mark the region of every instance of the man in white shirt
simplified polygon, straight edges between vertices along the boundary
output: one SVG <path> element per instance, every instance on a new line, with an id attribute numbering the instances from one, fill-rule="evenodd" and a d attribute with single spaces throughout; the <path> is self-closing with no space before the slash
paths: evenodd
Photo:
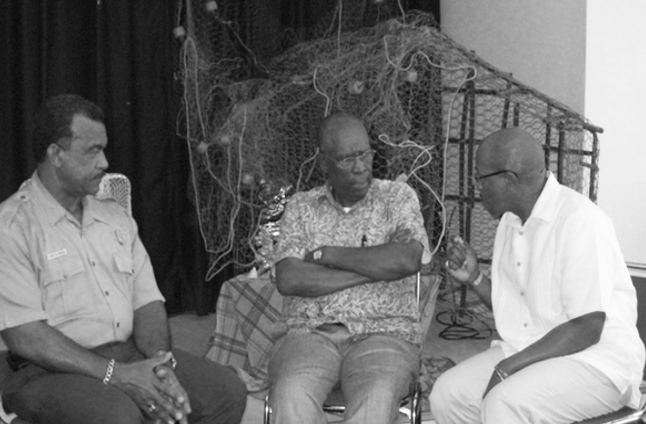
<path id="1" fill-rule="evenodd" d="M 479 188 L 484 208 L 495 218 L 500 219 L 495 240 L 490 279 L 480 272 L 474 249 L 457 236 L 450 240 L 446 267 L 452 277 L 472 288 L 493 312 L 497 330 L 502 340 L 493 342 L 491 348 L 461 363 L 441 376 L 434 386 L 430 398 L 432 411 L 438 423 L 570 423 L 614 411 L 625 405 L 636 407 L 639 403 L 645 352 L 636 327 L 637 314 L 635 290 L 620 250 L 612 222 L 600 209 L 584 196 L 560 184 L 546 169 L 542 147 L 529 133 L 517 128 L 500 130 L 485 138 L 477 152 L 475 181 Z"/>

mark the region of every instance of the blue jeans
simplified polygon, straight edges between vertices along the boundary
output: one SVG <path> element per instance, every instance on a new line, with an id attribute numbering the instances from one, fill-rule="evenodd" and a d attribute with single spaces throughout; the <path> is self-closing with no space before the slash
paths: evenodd
<path id="1" fill-rule="evenodd" d="M 20 417 L 34 424 L 142 424 L 147 420 L 132 399 L 114 386 L 103 384 L 101 380 L 73 374 L 52 373 L 32 364 L 14 373 L 9 382 L 9 386 L 3 393 L 3 402 L 5 409 L 16 413 Z M 216 363 L 179 350 L 172 350 L 178 364 L 175 372 L 178 379 L 189 395 L 192 411 L 188 418 L 190 424 L 239 424 L 246 405 L 246 387 L 231 368 Z M 130 363 L 144 358 L 131 341 L 120 343 L 116 343 L 96 348 L 95 352 L 102 356 L 115 358 L 119 362 Z"/>
<path id="2" fill-rule="evenodd" d="M 272 422 L 282 424 L 327 423 L 322 405 L 330 392 L 338 383 L 345 399 L 346 410 L 343 423 L 354 423 L 391 424 L 396 419 L 400 400 L 409 393 L 411 385 L 418 376 L 420 364 L 420 347 L 398 338 L 378 334 L 353 337 L 344 325 L 324 325 L 310 333 L 290 333 L 277 341 L 269 366 L 270 404 L 273 410 Z"/>

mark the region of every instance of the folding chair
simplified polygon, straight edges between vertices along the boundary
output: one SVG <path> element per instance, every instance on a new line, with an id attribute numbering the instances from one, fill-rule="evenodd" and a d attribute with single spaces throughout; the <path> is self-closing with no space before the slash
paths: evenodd
<path id="1" fill-rule="evenodd" d="M 101 180 L 98 193 L 97 193 L 96 197 L 101 199 L 106 198 L 113 198 L 126 210 L 129 215 L 132 215 L 131 206 L 131 185 L 129 179 L 125 175 L 118 173 L 107 173 Z"/>
<path id="2" fill-rule="evenodd" d="M 421 413 L 422 401 L 421 403 L 422 389 L 418 379 L 413 385 L 410 392 L 400 401 L 400 412 L 405 413 L 410 419 L 410 424 L 421 424 Z M 341 394 L 333 391 L 323 405 L 324 412 L 343 414 L 345 410 Z M 265 397 L 263 413 L 264 424 L 269 424 L 272 411 L 269 402 L 269 392 Z M 420 303 L 421 281 L 421 275 L 418 271 L 416 278 L 416 300 L 419 308 Z"/>
<path id="3" fill-rule="evenodd" d="M 646 422 L 646 380 L 643 380 L 640 389 L 642 394 L 640 404 L 637 409 L 630 408 L 626 406 L 618 410 L 601 416 L 583 420 L 572 424 L 633 424 Z M 637 325 L 642 342 L 646 342 L 644 327 L 646 323 L 646 305 L 643 301 L 646 296 L 646 288 L 642 282 L 633 281 L 637 294 L 638 302 L 637 300 L 638 320 Z M 643 373 L 646 377 L 646 368 Z"/>
<path id="4" fill-rule="evenodd" d="M 644 418 L 646 413 L 646 403 L 644 397 L 644 393 L 642 393 L 642 404 L 637 410 L 626 406 L 617 411 L 597 417 L 577 422 L 572 424 L 635 424 L 644 422 L 642 418 Z"/>

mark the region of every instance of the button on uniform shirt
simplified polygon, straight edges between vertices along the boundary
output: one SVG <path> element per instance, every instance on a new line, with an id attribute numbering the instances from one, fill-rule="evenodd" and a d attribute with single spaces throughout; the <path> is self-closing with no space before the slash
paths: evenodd
<path id="1" fill-rule="evenodd" d="M 411 230 L 413 235 L 424 247 L 423 264 L 430 262 L 428 237 L 425 230 L 416 193 L 406 183 L 374 179 L 366 196 L 346 211 L 334 200 L 328 186 L 317 187 L 309 191 L 294 194 L 287 205 L 281 223 L 281 230 L 276 250 L 276 262 L 288 257 L 303 259 L 305 254 L 321 246 L 359 247 L 386 243 L 390 234 L 400 225 Z M 283 306 L 283 315 L 289 331 L 308 331 L 324 323 L 344 323 L 352 334 L 382 333 L 393 335 L 417 344 L 421 343 L 421 329 L 415 295 L 415 275 L 400 280 L 364 284 L 315 298 L 292 296 L 285 296 Z"/>
<path id="2" fill-rule="evenodd" d="M 529 217 L 523 225 L 519 217 L 509 212 L 502 217 L 496 235 L 492 267 L 492 301 L 496 327 L 503 341 L 501 345 L 506 355 L 510 356 L 535 342 L 555 327 L 572 319 L 594 311 L 604 311 L 607 316 L 600 342 L 571 356 L 596 368 L 608 376 L 621 392 L 632 391 L 631 405 L 635 408 L 640 398 L 639 388 L 644 366 L 644 348 L 636 328 L 637 312 L 636 293 L 619 247 L 612 222 L 600 209 L 584 196 L 559 184 L 551 174 Z"/>
<path id="3" fill-rule="evenodd" d="M 82 225 L 51 196 L 35 172 L 14 195 L 0 205 L 0 330 L 39 320 L 44 321 L 84 347 L 90 348 L 110 342 L 127 340 L 132 335 L 134 310 L 152 301 L 164 299 L 157 287 L 149 258 L 139 238 L 135 221 L 114 200 L 99 200 L 92 196 L 83 198 L 83 214 Z"/>

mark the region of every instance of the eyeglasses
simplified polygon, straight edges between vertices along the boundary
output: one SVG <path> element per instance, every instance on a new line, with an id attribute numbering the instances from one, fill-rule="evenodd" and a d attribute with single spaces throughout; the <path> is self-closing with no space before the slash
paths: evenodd
<path id="1" fill-rule="evenodd" d="M 355 164 L 358 159 L 365 164 L 369 164 L 373 159 L 376 152 L 375 150 L 368 150 L 359 154 L 338 160 L 322 152 L 320 153 L 325 156 L 334 162 L 339 168 L 346 169 L 351 169 Z"/>
<path id="2" fill-rule="evenodd" d="M 476 185 L 481 183 L 484 179 L 497 175 L 509 172 L 515 175 L 515 172 L 507 170 L 501 170 L 499 171 L 498 171 L 483 175 L 478 175 L 476 174 L 472 176 L 473 181 Z"/>

